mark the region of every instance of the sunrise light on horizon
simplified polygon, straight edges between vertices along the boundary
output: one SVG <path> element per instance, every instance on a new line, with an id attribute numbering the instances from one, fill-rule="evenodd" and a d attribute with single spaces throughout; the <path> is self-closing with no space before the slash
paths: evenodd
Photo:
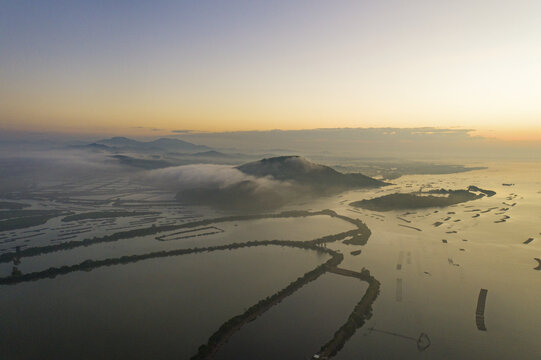
<path id="1" fill-rule="evenodd" d="M 227 131 L 348 127 L 417 127 L 421 126 L 474 128 L 477 134 L 507 140 L 541 140 L 541 29 L 538 16 L 541 11 L 541 2 L 525 1 L 458 1 L 451 3 L 424 1 L 345 2 L 304 1 L 273 3 L 242 1 L 222 3 L 181 1 L 153 3 L 137 2 L 3 2 L 0 18 L 0 127 L 7 130 L 143 134 L 149 128 L 163 134 L 179 128 L 203 131 Z"/>

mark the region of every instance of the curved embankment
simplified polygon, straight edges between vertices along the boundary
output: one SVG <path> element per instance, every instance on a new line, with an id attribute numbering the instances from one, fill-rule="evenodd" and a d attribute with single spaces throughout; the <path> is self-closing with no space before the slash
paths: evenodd
<path id="1" fill-rule="evenodd" d="M 286 246 L 309 249 L 331 253 L 331 250 L 318 246 L 323 244 L 356 237 L 364 239 L 364 237 L 357 228 L 348 231 L 325 236 L 311 240 L 305 241 L 277 240 L 272 240 L 252 241 L 240 243 L 234 243 L 211 247 L 194 248 L 158 251 L 145 254 L 135 255 L 128 255 L 116 258 L 112 258 L 100 260 L 86 260 L 78 264 L 61 266 L 62 267 L 51 267 L 42 271 L 23 274 L 19 273 L 6 277 L 0 278 L 0 285 L 16 284 L 21 282 L 32 281 L 48 278 L 53 278 L 59 275 L 63 275 L 79 271 L 89 271 L 100 267 L 132 263 L 144 260 L 158 258 L 184 255 L 205 252 L 224 250 L 231 250 L 246 247 L 273 245 Z"/>
<path id="2" fill-rule="evenodd" d="M 538 262 L 538 266 L 533 269 L 535 270 L 541 270 L 541 260 L 540 258 L 536 258 L 534 259 Z"/>
<path id="3" fill-rule="evenodd" d="M 15 258 L 30 257 L 53 252 L 70 250 L 79 247 L 84 247 L 102 243 L 112 242 L 142 236 L 152 235 L 163 232 L 211 225 L 217 223 L 237 221 L 267 219 L 272 218 L 287 218 L 304 217 L 320 215 L 325 215 L 338 218 L 351 223 L 358 228 L 356 236 L 353 234 L 349 243 L 360 245 L 364 245 L 370 236 L 370 231 L 362 221 L 358 219 L 354 219 L 338 214 L 331 210 L 328 209 L 314 212 L 306 211 L 291 211 L 269 214 L 240 215 L 201 220 L 177 225 L 167 225 L 157 226 L 153 225 L 149 227 L 118 232 L 114 234 L 80 240 L 74 240 L 46 246 L 34 247 L 28 247 L 18 252 L 9 252 L 0 255 L 0 263 L 10 262 Z"/>
<path id="4" fill-rule="evenodd" d="M 243 325 L 254 320 L 287 297 L 291 295 L 309 282 L 313 281 L 326 272 L 330 272 L 340 275 L 354 277 L 367 282 L 369 286 L 365 294 L 355 307 L 345 323 L 336 331 L 332 339 L 321 348 L 318 354 L 323 358 L 329 358 L 337 354 L 356 331 L 356 330 L 364 325 L 365 321 L 372 316 L 372 305 L 379 294 L 380 282 L 371 276 L 369 271 L 363 268 L 361 273 L 336 267 L 343 261 L 343 255 L 331 250 L 330 254 L 334 256 L 324 264 L 317 267 L 292 283 L 282 290 L 256 304 L 243 313 L 232 318 L 223 324 L 209 339 L 208 343 L 199 347 L 198 353 L 190 359 L 195 360 L 212 359 L 222 345 L 226 343 L 235 332 L 241 329 Z"/>
<path id="5" fill-rule="evenodd" d="M 343 347 L 346 342 L 352 337 L 356 330 L 364 325 L 365 321 L 371 317 L 372 313 L 372 306 L 380 292 L 380 283 L 372 276 L 368 270 L 363 268 L 361 272 L 355 272 L 348 270 L 335 267 L 328 270 L 331 272 L 341 275 L 354 277 L 367 282 L 369 286 L 364 295 L 352 312 L 345 323 L 337 330 L 332 339 L 323 346 L 318 354 L 322 358 L 329 358 L 337 354 Z"/>
<path id="6" fill-rule="evenodd" d="M 256 304 L 240 315 L 234 317 L 226 322 L 210 337 L 208 342 L 200 347 L 197 354 L 190 359 L 195 360 L 212 359 L 221 346 L 227 342 L 231 336 L 245 324 L 254 320 L 267 311 L 273 306 L 279 304 L 282 300 L 291 295 L 309 282 L 313 281 L 326 272 L 331 272 L 340 275 L 354 277 L 364 281 L 368 282 L 369 286 L 365 294 L 355 307 L 345 323 L 336 331 L 332 339 L 323 346 L 318 354 L 323 358 L 329 358 L 336 355 L 357 329 L 364 325 L 365 320 L 370 318 L 372 313 L 372 305 L 379 294 L 380 283 L 375 278 L 371 276 L 369 270 L 363 269 L 361 273 L 336 267 L 343 261 L 343 255 L 331 250 L 332 258 L 295 281 L 282 290 Z"/>
<path id="7" fill-rule="evenodd" d="M 254 320 L 267 311 L 273 306 L 278 304 L 287 297 L 291 295 L 308 283 L 314 281 L 327 271 L 341 263 L 343 259 L 343 255 L 335 251 L 326 248 L 322 248 L 333 257 L 325 263 L 308 272 L 303 276 L 299 278 L 280 291 L 260 301 L 246 310 L 243 314 L 238 315 L 225 322 L 215 333 L 211 335 L 207 343 L 200 346 L 197 353 L 190 359 L 195 360 L 210 359 L 214 356 L 221 346 L 227 342 L 235 332 L 241 329 L 243 325 Z"/>
<path id="8" fill-rule="evenodd" d="M 278 292 L 258 302 L 243 313 L 232 318 L 224 323 L 209 339 L 207 343 L 199 347 L 198 353 L 191 359 L 210 359 L 229 338 L 245 324 L 254 320 L 273 306 L 279 304 L 282 300 L 291 295 L 308 283 L 315 280 L 327 271 L 342 275 L 355 277 L 368 282 L 369 286 L 365 294 L 353 310 L 345 324 L 339 328 L 332 339 L 320 349 L 320 354 L 330 357 L 336 354 L 356 331 L 371 316 L 373 303 L 378 296 L 380 283 L 370 275 L 369 271 L 364 269 L 361 273 L 337 268 L 343 259 L 343 255 L 331 249 L 321 246 L 326 243 L 342 240 L 349 243 L 362 245 L 366 243 L 371 233 L 367 226 L 360 219 L 353 219 L 337 214 L 329 209 L 317 212 L 294 212 L 293 216 L 310 216 L 324 214 L 342 219 L 356 225 L 356 229 L 303 242 L 287 240 L 276 240 L 254 241 L 210 247 L 161 251 L 138 255 L 132 255 L 100 260 L 87 260 L 75 265 L 49 268 L 43 271 L 24 274 L 14 272 L 11 276 L 0 278 L 0 285 L 12 285 L 24 282 L 41 280 L 80 271 L 89 271 L 101 267 L 132 263 L 150 259 L 224 250 L 231 250 L 249 247 L 262 246 L 284 246 L 307 249 L 329 254 L 331 258 L 325 263 L 308 272 Z M 238 217 L 223 218 L 200 221 L 179 225 L 183 227 L 193 227 L 214 222 L 243 220 Z M 241 217 L 245 219 L 272 217 L 292 217 L 292 212 L 271 215 L 254 215 Z M 132 231 L 122 233 L 134 233 Z"/>
<path id="9" fill-rule="evenodd" d="M 53 267 L 43 271 L 24 274 L 15 274 L 8 277 L 0 278 L 0 285 L 12 285 L 24 282 L 41 280 L 80 271 L 89 271 L 101 267 L 132 263 L 145 260 L 159 258 L 224 250 L 231 250 L 249 247 L 274 245 L 308 249 L 329 254 L 333 256 L 327 262 L 315 268 L 296 280 L 280 291 L 262 300 L 248 309 L 245 313 L 234 317 L 223 324 L 209 339 L 208 343 L 200 347 L 198 352 L 192 359 L 210 359 L 222 345 L 237 331 L 246 323 L 252 321 L 285 298 L 289 296 L 308 283 L 315 280 L 327 271 L 347 276 L 354 276 L 369 283 L 369 287 L 366 293 L 354 309 L 347 321 L 335 334 L 334 338 L 322 348 L 328 353 L 334 355 L 364 322 L 371 315 L 371 306 L 379 292 L 379 283 L 365 270 L 361 273 L 340 269 L 336 267 L 343 259 L 343 255 L 335 251 L 318 245 L 328 242 L 340 240 L 352 235 L 356 230 L 331 235 L 305 242 L 278 240 L 256 241 L 211 247 L 154 252 L 146 254 L 126 256 L 101 260 L 87 260 L 81 263 L 69 266 Z"/>
<path id="10" fill-rule="evenodd" d="M 61 275 L 65 275 L 73 272 L 84 271 L 90 271 L 94 269 L 102 267 L 132 263 L 145 260 L 191 254 L 224 250 L 231 250 L 249 247 L 270 245 L 285 246 L 315 250 L 319 252 L 331 253 L 332 250 L 317 246 L 316 244 L 309 242 L 300 242 L 284 240 L 269 240 L 265 241 L 255 241 L 210 247 L 169 250 L 170 251 L 161 251 L 138 255 L 129 255 L 116 258 L 111 258 L 100 260 L 86 260 L 78 264 L 58 267 L 51 267 L 45 270 L 41 271 L 5 277 L 0 278 L 0 285 L 9 285 L 55 277 Z"/>

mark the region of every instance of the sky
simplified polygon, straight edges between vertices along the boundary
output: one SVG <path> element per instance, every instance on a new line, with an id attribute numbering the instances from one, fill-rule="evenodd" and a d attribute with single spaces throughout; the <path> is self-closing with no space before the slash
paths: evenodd
<path id="1" fill-rule="evenodd" d="M 415 0 L 405 1 L 113 1 L 0 1 L 0 130 L 33 131 L 53 131 L 63 133 L 158 134 L 185 129 L 210 132 L 228 131 L 349 127 L 417 127 L 422 126 L 477 129 L 471 134 L 517 141 L 541 141 L 541 1 L 462 0 L 448 1 Z"/>

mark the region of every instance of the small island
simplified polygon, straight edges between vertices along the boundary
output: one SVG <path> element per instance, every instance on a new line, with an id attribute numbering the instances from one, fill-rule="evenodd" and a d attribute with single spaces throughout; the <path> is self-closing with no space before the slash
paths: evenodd
<path id="1" fill-rule="evenodd" d="M 491 197 L 495 195 L 496 193 L 495 191 L 483 189 L 473 185 L 471 185 L 468 187 L 468 191 L 477 192 L 479 192 L 485 194 L 486 196 Z"/>
<path id="2" fill-rule="evenodd" d="M 2 211 L 0 215 L 0 231 L 7 231 L 21 229 L 45 224 L 46 222 L 55 217 L 62 215 L 64 212 L 60 210 L 16 210 Z"/>
<path id="3" fill-rule="evenodd" d="M 470 186 L 468 190 L 449 190 L 443 189 L 431 190 L 423 192 L 409 193 L 395 193 L 379 197 L 352 202 L 350 206 L 376 211 L 386 211 L 410 209 L 417 209 L 435 207 L 444 207 L 479 199 L 485 196 L 493 196 L 495 193 L 489 190 L 483 190 L 476 187 Z"/>

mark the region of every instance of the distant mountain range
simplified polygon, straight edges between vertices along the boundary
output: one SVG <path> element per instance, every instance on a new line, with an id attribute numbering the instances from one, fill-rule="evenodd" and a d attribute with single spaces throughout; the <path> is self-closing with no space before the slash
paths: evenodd
<path id="1" fill-rule="evenodd" d="M 190 153 L 208 151 L 213 149 L 203 145 L 198 145 L 178 139 L 162 138 L 147 142 L 139 141 L 123 137 L 113 137 L 108 139 L 103 139 L 87 145 L 85 146 L 97 149 L 108 150 L 118 150 L 138 152 L 160 151 L 165 152 L 185 152 Z"/>
<path id="2" fill-rule="evenodd" d="M 359 173 L 345 174 L 337 171 L 330 167 L 311 162 L 304 158 L 299 156 L 281 156 L 279 157 L 268 158 L 257 161 L 244 164 L 237 167 L 238 169 L 246 174 L 258 177 L 272 176 L 275 180 L 290 181 L 294 181 L 303 185 L 308 185 L 312 187 L 326 189 L 333 188 L 346 189 L 364 187 L 377 187 L 389 184 Z"/>

